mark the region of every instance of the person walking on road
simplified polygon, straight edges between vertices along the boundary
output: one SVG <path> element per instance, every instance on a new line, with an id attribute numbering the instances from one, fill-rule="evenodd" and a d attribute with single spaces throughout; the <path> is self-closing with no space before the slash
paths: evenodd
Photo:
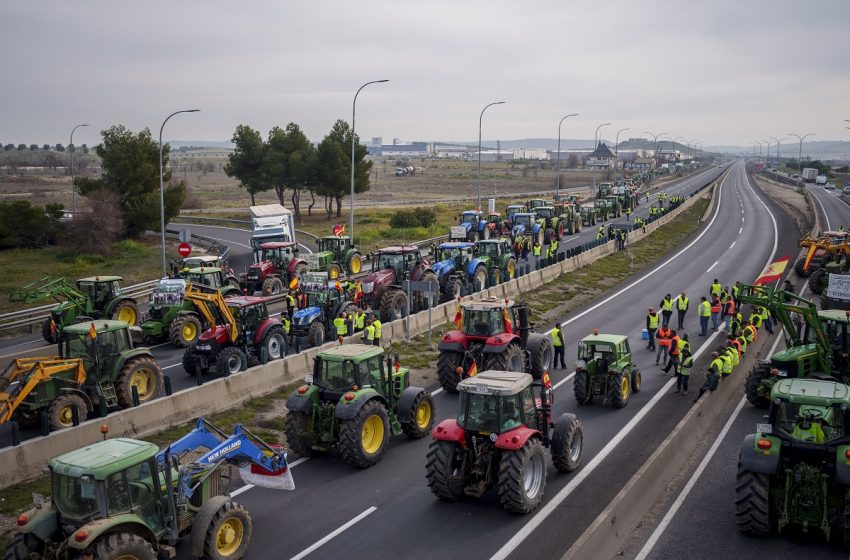
<path id="1" fill-rule="evenodd" d="M 605 227 L 600 225 L 597 230 L 596 240 L 603 239 L 604 239 L 605 235 Z"/>
<path id="2" fill-rule="evenodd" d="M 693 359 L 689 350 L 685 349 L 682 353 L 682 359 L 676 374 L 677 385 L 674 391 L 676 393 L 682 392 L 683 396 L 688 394 L 688 386 L 690 374 L 693 366 Z"/>
<path id="3" fill-rule="evenodd" d="M 533 255 L 535 258 L 535 270 L 540 270 L 541 266 L 541 256 L 542 248 L 540 244 L 536 244 L 533 249 Z"/>
<path id="4" fill-rule="evenodd" d="M 710 287 L 710 296 L 720 296 L 721 290 L 722 292 L 722 287 L 720 283 L 719 284 L 718 279 L 715 278 L 713 282 Z"/>
<path id="5" fill-rule="evenodd" d="M 553 367 L 556 368 L 560 358 L 561 369 L 566 368 L 565 361 L 565 343 L 561 324 L 557 323 L 551 332 L 552 342 L 554 349 L 554 356 Z"/>
<path id="6" fill-rule="evenodd" d="M 662 316 L 662 326 L 666 328 L 669 327 L 670 318 L 671 318 L 673 310 L 673 303 L 671 294 L 667 293 L 661 301 L 659 305 L 661 310 Z"/>
<path id="7" fill-rule="evenodd" d="M 669 328 L 662 326 L 656 333 L 656 337 L 658 346 L 656 354 L 656 365 L 659 365 L 661 359 L 665 360 L 668 358 L 671 345 L 672 336 L 672 332 Z M 665 357 L 661 357 L 662 353 Z"/>
<path id="8" fill-rule="evenodd" d="M 686 296 L 686 294 L 683 290 L 680 294 L 676 303 L 677 315 L 677 323 L 678 321 L 677 329 L 681 331 L 684 327 L 683 324 L 686 313 L 689 307 L 689 300 Z"/>
<path id="9" fill-rule="evenodd" d="M 656 350 L 655 339 L 656 332 L 659 326 L 659 318 L 653 307 L 649 307 L 646 319 L 646 327 L 648 335 L 648 342 L 647 349 L 652 350 Z"/>
<path id="10" fill-rule="evenodd" d="M 698 315 L 700 323 L 700 331 L 699 336 L 707 336 L 707 330 L 709 318 L 711 317 L 711 306 L 704 295 L 702 296 L 698 308 Z"/>
<path id="11" fill-rule="evenodd" d="M 669 359 L 666 365 L 663 369 L 664 373 L 669 373 L 671 368 L 673 369 L 673 374 L 675 375 L 679 364 L 680 348 L 680 344 L 681 340 L 676 331 L 672 329 L 671 334 L 669 353 Z"/>

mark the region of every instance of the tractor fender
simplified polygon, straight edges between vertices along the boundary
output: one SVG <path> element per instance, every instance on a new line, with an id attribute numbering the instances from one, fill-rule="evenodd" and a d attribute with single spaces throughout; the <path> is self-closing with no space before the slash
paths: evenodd
<path id="1" fill-rule="evenodd" d="M 532 234 L 536 235 L 541 229 L 541 225 L 539 224 L 534 224 L 532 227 Z"/>
<path id="2" fill-rule="evenodd" d="M 128 300 L 134 304 L 137 304 L 137 299 L 127 296 L 119 296 L 112 301 L 105 311 L 104 317 L 110 317 L 113 311 L 118 304 Z"/>
<path id="3" fill-rule="evenodd" d="M 282 325 L 279 319 L 275 319 L 269 318 L 263 322 L 254 335 L 253 342 L 255 346 L 259 345 L 265 336 L 269 329 L 276 325 Z"/>
<path id="4" fill-rule="evenodd" d="M 307 261 L 303 259 L 298 259 L 293 258 L 289 262 L 287 269 L 290 274 L 294 273 L 298 265 L 301 264 L 307 265 Z"/>
<path id="5" fill-rule="evenodd" d="M 219 495 L 212 497 L 201 506 L 192 522 L 192 526 L 190 538 L 190 554 L 196 558 L 200 558 L 204 556 L 204 542 L 209 526 L 215 515 L 221 507 L 231 501 L 230 495 Z"/>
<path id="6" fill-rule="evenodd" d="M 145 540 L 151 543 L 156 550 L 158 540 L 156 536 L 144 522 L 135 513 L 124 513 L 92 521 L 79 528 L 88 531 L 88 537 L 82 541 L 72 538 L 67 539 L 67 543 L 70 548 L 78 550 L 84 550 L 94 542 L 107 534 L 124 532 L 138 535 Z"/>
<path id="7" fill-rule="evenodd" d="M 495 448 L 514 451 L 523 447 L 529 439 L 534 437 L 539 438 L 541 432 L 524 426 L 519 427 L 499 435 L 494 444 Z"/>
<path id="8" fill-rule="evenodd" d="M 116 375 L 124 366 L 131 359 L 141 356 L 147 357 L 155 361 L 155 359 L 147 347 L 140 347 L 124 352 L 123 354 L 116 363 L 115 371 Z M 115 382 L 114 378 L 111 382 Z M 106 381 L 104 378 L 102 381 Z"/>
<path id="9" fill-rule="evenodd" d="M 484 220 L 480 220 L 478 226 L 478 231 L 482 233 L 487 226 L 488 222 Z"/>
<path id="10" fill-rule="evenodd" d="M 450 418 L 443 421 L 431 430 L 432 437 L 436 440 L 459 443 L 461 446 L 465 446 L 466 440 L 466 435 L 464 430 L 458 424 L 456 419 Z"/>
<path id="11" fill-rule="evenodd" d="M 352 300 L 345 300 L 341 302 L 336 306 L 334 310 L 334 314 L 332 319 L 338 317 L 340 312 L 345 310 L 348 306 L 353 305 L 357 306 L 359 308 Z"/>
<path id="12" fill-rule="evenodd" d="M 439 276 L 435 270 L 430 266 L 430 262 L 426 259 L 422 259 L 419 265 L 415 267 L 411 275 L 411 279 L 415 281 L 419 281 L 424 274 L 428 272 L 432 273 L 439 278 Z"/>
<path id="13" fill-rule="evenodd" d="M 486 268 L 486 262 L 479 258 L 475 258 L 470 261 L 467 267 L 467 275 L 472 276 L 479 265 L 484 265 Z"/>
<path id="14" fill-rule="evenodd" d="M 482 350 L 483 353 L 501 353 L 507 345 L 515 342 L 519 345 L 519 336 L 515 334 L 500 333 L 501 334 L 489 337 L 486 342 Z"/>
<path id="15" fill-rule="evenodd" d="M 421 394 L 425 393 L 425 389 L 420 387 L 411 386 L 404 389 L 397 405 L 397 420 L 402 424 L 410 422 L 414 420 L 412 413 L 412 408 L 416 398 Z"/>
<path id="16" fill-rule="evenodd" d="M 319 390 L 316 385 L 311 384 L 303 386 L 292 392 L 286 402 L 286 407 L 288 411 L 310 414 L 313 406 L 318 402 L 319 398 L 318 394 Z M 300 392 L 302 388 L 306 388 L 303 394 Z"/>
<path id="17" fill-rule="evenodd" d="M 437 346 L 438 351 L 450 351 L 462 353 L 466 351 L 465 345 L 459 342 L 450 341 L 446 342 L 440 341 Z"/>
<path id="18" fill-rule="evenodd" d="M 742 467 L 752 472 L 767 474 L 775 474 L 779 471 L 780 463 L 780 457 L 781 439 L 767 435 L 762 435 L 761 438 L 770 440 L 772 443 L 771 449 L 764 451 L 757 448 L 756 443 L 756 434 L 750 434 L 745 437 L 741 446 L 741 450 L 739 460 Z"/>
<path id="19" fill-rule="evenodd" d="M 836 450 L 836 457 L 835 461 L 836 469 L 836 482 L 845 486 L 850 486 L 850 460 L 847 459 L 846 452 L 850 449 L 850 445 L 840 445 Z"/>
<path id="20" fill-rule="evenodd" d="M 340 420 L 349 420 L 355 417 L 361 408 L 369 401 L 376 400 L 386 407 L 386 399 L 373 389 L 368 388 L 355 392 L 355 398 L 349 401 L 345 400 L 345 395 L 340 399 L 335 410 L 335 417 Z"/>
<path id="21" fill-rule="evenodd" d="M 53 507 L 43 507 L 41 508 L 35 508 L 25 512 L 29 520 L 25 525 L 17 527 L 17 532 L 33 534 L 43 541 L 47 541 L 51 537 L 59 530 L 59 515 L 58 510 Z"/>

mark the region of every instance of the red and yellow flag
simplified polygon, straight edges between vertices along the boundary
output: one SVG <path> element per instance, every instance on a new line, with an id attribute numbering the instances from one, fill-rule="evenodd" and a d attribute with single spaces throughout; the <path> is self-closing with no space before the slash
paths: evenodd
<path id="1" fill-rule="evenodd" d="M 53 335 L 55 334 L 57 329 L 55 321 L 52 319 L 51 318 L 50 325 L 50 334 Z"/>
<path id="2" fill-rule="evenodd" d="M 503 308 L 502 314 L 505 332 L 508 334 L 512 334 L 513 332 L 512 325 L 507 308 Z"/>
<path id="3" fill-rule="evenodd" d="M 332 227 L 332 231 L 334 236 L 339 236 L 343 234 L 345 228 L 344 224 L 334 224 Z"/>
<path id="4" fill-rule="evenodd" d="M 788 255 L 772 262 L 762 273 L 753 284 L 758 285 L 762 285 L 773 282 L 778 281 L 781 277 L 786 268 L 790 258 Z"/>
<path id="5" fill-rule="evenodd" d="M 342 285 L 339 280 L 336 280 L 335 285 L 335 289 L 341 292 L 342 291 L 343 291 Z"/>
<path id="6" fill-rule="evenodd" d="M 471 365 L 467 372 L 467 377 L 472 377 L 476 376 L 478 371 L 476 362 L 473 360 Z"/>
<path id="7" fill-rule="evenodd" d="M 289 286 L 290 290 L 295 290 L 298 286 L 298 279 L 297 277 L 293 277 L 289 282 Z"/>
<path id="8" fill-rule="evenodd" d="M 453 321 L 455 324 L 457 330 L 461 330 L 462 326 L 462 311 L 460 303 L 460 298 L 457 298 L 456 307 L 456 312 Z"/>
<path id="9" fill-rule="evenodd" d="M 548 372 L 544 372 L 542 379 L 543 384 L 546 389 L 551 389 L 552 385 L 550 376 Z"/>
<path id="10" fill-rule="evenodd" d="M 97 337 L 97 333 L 96 328 L 94 323 L 92 322 L 90 326 L 89 335 L 90 339 L 95 340 Z"/>

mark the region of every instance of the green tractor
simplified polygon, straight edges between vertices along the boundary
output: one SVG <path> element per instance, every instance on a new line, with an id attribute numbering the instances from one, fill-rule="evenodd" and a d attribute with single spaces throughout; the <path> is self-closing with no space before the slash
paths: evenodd
<path id="1" fill-rule="evenodd" d="M 597 216 L 597 221 L 604 222 L 608 220 L 609 216 L 612 212 L 609 202 L 604 198 L 602 199 L 598 199 L 593 202 L 595 212 Z"/>
<path id="2" fill-rule="evenodd" d="M 236 466 L 245 483 L 270 489 L 293 490 L 294 484 L 285 453 L 266 443 L 239 424 L 230 436 L 201 417 L 192 431 L 162 451 L 153 443 L 126 438 L 106 439 L 56 457 L 49 462 L 52 496 L 49 502 L 39 498 L 34 508 L 18 516 L 15 534 L 5 551 L 5 560 L 43 559 L 78 560 L 87 556 L 101 560 L 151 560 L 176 557 L 179 542 L 188 540 L 188 556 L 210 560 L 239 560 L 246 556 L 252 532 L 252 520 L 247 510 L 232 499 L 227 491 L 228 477 L 221 467 Z"/>
<path id="3" fill-rule="evenodd" d="M 303 456 L 336 448 L 346 462 L 355 467 L 366 468 L 379 462 L 387 447 L 389 435 L 405 434 L 410 439 L 420 439 L 429 434 L 435 418 L 434 404 L 431 395 L 424 388 L 410 386 L 409 371 L 385 356 L 382 348 L 363 344 L 344 344 L 321 353 L 316 357 L 312 375 L 307 377 L 307 383 L 292 393 L 286 404 L 288 410 L 285 431 L 289 447 Z"/>
<path id="4" fill-rule="evenodd" d="M 363 263 L 361 254 L 352 243 L 350 236 L 339 235 L 341 236 L 326 236 L 318 239 L 318 251 L 306 256 L 310 272 L 327 272 L 329 279 L 333 280 L 344 275 L 350 276 L 361 273 Z"/>
<path id="5" fill-rule="evenodd" d="M 516 277 L 516 263 L 511 251 L 510 243 L 507 239 L 498 239 L 480 240 L 476 242 L 474 252 L 475 256 L 472 262 L 477 262 L 484 265 L 487 269 L 488 287 L 512 280 Z M 475 267 L 468 267 L 474 270 Z"/>
<path id="6" fill-rule="evenodd" d="M 551 204 L 543 199 L 531 199 L 526 202 L 525 206 L 526 208 L 526 212 L 531 213 L 536 213 L 537 208 L 550 205 Z"/>
<path id="7" fill-rule="evenodd" d="M 594 202 L 588 202 L 581 204 L 580 208 L 581 222 L 582 226 L 588 227 L 596 225 L 598 220 L 598 216 Z"/>
<path id="8" fill-rule="evenodd" d="M 136 300 L 122 293 L 121 284 L 122 276 L 97 276 L 78 279 L 75 286 L 70 285 L 65 278 L 57 278 L 45 277 L 13 291 L 10 295 L 10 302 L 33 304 L 51 298 L 60 303 L 50 310 L 50 317 L 42 323 L 41 333 L 46 342 L 57 343 L 61 332 L 68 325 L 93 319 L 108 318 L 125 322 L 132 326 L 136 324 L 139 316 Z"/>
<path id="9" fill-rule="evenodd" d="M 162 371 L 148 348 L 133 348 L 129 327 L 125 322 L 109 320 L 95 320 L 89 323 L 69 325 L 63 329 L 60 344 L 61 357 L 35 357 L 13 361 L 0 378 L 0 394 L 2 402 L 0 418 L 12 417 L 23 425 L 35 425 L 45 412 L 51 431 L 73 426 L 74 408 L 80 421 L 103 405 L 108 409 L 124 409 L 134 406 L 134 391 L 140 404 L 151 400 L 162 393 L 164 384 Z"/>
<path id="10" fill-rule="evenodd" d="M 850 548 L 850 422 L 850 389 L 833 378 L 824 377 L 803 379 L 783 379 L 772 387 L 767 421 L 756 425 L 756 433 L 748 435 L 743 440 L 739 457 L 735 501 L 735 515 L 738 528 L 743 533 L 762 537 L 789 531 L 820 534 L 827 541 L 834 535 Z"/>
<path id="11" fill-rule="evenodd" d="M 621 335 L 603 334 L 595 333 L 580 340 L 578 347 L 578 358 L 574 380 L 574 395 L 579 405 L 585 405 L 593 402 L 594 397 L 601 397 L 604 403 L 610 403 L 616 408 L 624 408 L 628 403 L 630 394 L 639 392 L 641 385 L 641 373 L 633 363 L 627 336 Z"/>
<path id="12" fill-rule="evenodd" d="M 544 231 L 544 244 L 548 244 L 555 240 L 560 241 L 563 237 L 565 229 L 565 223 L 561 219 L 560 213 L 553 206 L 547 205 L 545 206 L 537 206 L 535 210 L 536 216 Z"/>
<path id="13" fill-rule="evenodd" d="M 612 219 L 618 218 L 622 216 L 623 206 L 619 196 L 615 195 L 610 195 L 605 197 L 609 213 L 608 217 Z"/>
<path id="14" fill-rule="evenodd" d="M 573 235 L 579 233 L 581 229 L 582 223 L 580 204 L 564 200 L 555 202 L 555 208 L 560 217 L 560 221 L 564 223 L 564 232 L 569 235 Z"/>

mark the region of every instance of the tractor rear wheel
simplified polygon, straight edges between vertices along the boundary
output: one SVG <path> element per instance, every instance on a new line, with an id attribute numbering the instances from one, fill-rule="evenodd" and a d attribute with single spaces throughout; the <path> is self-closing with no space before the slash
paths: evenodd
<path id="1" fill-rule="evenodd" d="M 826 270 L 821 268 L 816 270 L 809 276 L 808 281 L 808 286 L 810 291 L 814 294 L 821 294 L 824 289 L 823 281 L 826 274 Z"/>
<path id="2" fill-rule="evenodd" d="M 82 422 L 86 420 L 88 411 L 85 401 L 79 394 L 67 393 L 58 396 L 52 400 L 47 409 L 48 423 L 51 431 L 72 427 L 73 425 L 73 409 L 77 408 L 79 421 Z"/>
<path id="3" fill-rule="evenodd" d="M 576 372 L 574 379 L 574 394 L 578 404 L 583 405 L 591 403 L 593 395 L 590 389 L 590 381 L 589 372 L 582 370 Z"/>
<path id="4" fill-rule="evenodd" d="M 454 501 L 463 496 L 466 478 L 466 473 L 458 472 L 463 462 L 459 456 L 459 447 L 456 443 L 447 441 L 433 440 L 430 444 L 426 458 L 426 475 L 427 483 L 433 494 L 443 501 Z"/>
<path id="5" fill-rule="evenodd" d="M 528 346 L 531 356 L 531 374 L 534 378 L 539 380 L 542 376 L 552 368 L 554 360 L 554 346 L 553 348 L 551 337 L 543 334 L 536 333 L 530 335 L 528 341 Z"/>
<path id="6" fill-rule="evenodd" d="M 247 356 L 240 348 L 230 346 L 222 349 L 216 358 L 216 368 L 217 374 L 221 377 L 226 377 L 230 375 L 238 373 L 247 369 Z"/>
<path id="7" fill-rule="evenodd" d="M 204 558 L 210 560 L 224 560 L 232 558 L 243 558 L 249 544 L 252 532 L 252 520 L 246 509 L 238 503 L 231 501 L 223 504 L 213 517 L 208 526 L 204 540 Z"/>
<path id="8" fill-rule="evenodd" d="M 490 370 L 518 372 L 525 372 L 524 353 L 518 344 L 513 343 L 505 346 L 502 352 L 490 354 L 486 361 L 486 368 Z"/>
<path id="9" fill-rule="evenodd" d="M 501 504 L 508 512 L 527 514 L 534 510 L 540 504 L 545 489 L 546 477 L 545 454 L 541 443 L 537 438 L 531 437 L 523 447 L 515 451 L 502 451 L 498 482 L 498 492 Z"/>
<path id="10" fill-rule="evenodd" d="M 463 353 L 452 351 L 441 351 L 438 357 L 437 364 L 437 370 L 438 378 L 443 389 L 448 392 L 453 393 L 457 393 L 457 385 L 463 378 L 463 373 L 458 373 L 456 369 L 463 366 Z"/>
<path id="11" fill-rule="evenodd" d="M 202 327 L 200 319 L 195 315 L 180 315 L 174 319 L 169 327 L 169 339 L 172 344 L 179 348 L 185 348 L 195 343 L 202 331 Z"/>
<path id="12" fill-rule="evenodd" d="M 278 295 L 284 292 L 284 286 L 282 281 L 279 277 L 275 276 L 270 276 L 263 281 L 262 292 L 263 296 Z"/>
<path id="13" fill-rule="evenodd" d="M 405 435 L 411 439 L 421 439 L 430 433 L 434 420 L 434 405 L 430 393 L 422 389 L 414 401 L 411 407 L 410 414 L 411 421 L 406 423 L 400 424 Z"/>
<path id="14" fill-rule="evenodd" d="M 347 265 L 349 274 L 359 274 L 362 269 L 362 257 L 360 253 L 356 252 L 350 256 Z"/>
<path id="15" fill-rule="evenodd" d="M 564 226 L 563 222 L 560 222 L 556 231 L 556 240 L 561 241 L 564 235 Z"/>
<path id="16" fill-rule="evenodd" d="M 476 291 L 484 290 L 487 286 L 487 277 L 488 279 L 487 271 L 484 265 L 478 265 L 475 270 L 473 274 L 473 279 L 476 284 Z"/>
<path id="17" fill-rule="evenodd" d="M 4 560 L 27 560 L 34 557 L 39 558 L 43 557 L 45 549 L 44 542 L 31 533 L 16 533 L 6 548 L 4 556 Z"/>
<path id="18" fill-rule="evenodd" d="M 43 322 L 41 328 L 41 332 L 43 339 L 49 343 L 54 344 L 58 342 L 60 330 L 59 324 L 54 326 L 55 327 L 51 327 L 51 323 L 52 319 L 48 318 L 47 320 Z"/>
<path id="19" fill-rule="evenodd" d="M 386 291 L 381 299 L 380 311 L 383 322 L 391 322 L 402 318 L 406 316 L 409 308 L 406 294 L 402 291 L 398 289 Z"/>
<path id="20" fill-rule="evenodd" d="M 628 377 L 622 372 L 612 374 L 608 372 L 609 378 L 608 399 L 615 408 L 622 408 L 626 406 L 630 397 L 631 389 Z"/>
<path id="21" fill-rule="evenodd" d="M 544 234 L 544 244 L 551 244 L 551 243 L 555 238 L 555 231 L 551 228 L 546 228 Z"/>
<path id="22" fill-rule="evenodd" d="M 338 278 L 342 275 L 342 269 L 339 264 L 335 263 L 331 263 L 327 269 L 328 279 L 334 280 Z"/>
<path id="23" fill-rule="evenodd" d="M 310 415 L 300 412 L 288 411 L 286 417 L 285 434 L 288 447 L 303 457 L 311 456 L 312 452 L 311 438 L 308 434 L 312 434 L 312 421 Z"/>
<path id="24" fill-rule="evenodd" d="M 275 326 L 270 328 L 264 337 L 259 348 L 260 351 L 265 350 L 265 357 L 267 362 L 280 359 L 286 357 L 286 341 L 282 326 Z"/>
<path id="25" fill-rule="evenodd" d="M 136 325 L 139 315 L 138 309 L 135 303 L 129 300 L 125 300 L 118 303 L 113 310 L 111 314 L 111 319 L 121 321 L 126 323 L 130 326 Z"/>
<path id="26" fill-rule="evenodd" d="M 325 341 L 325 331 L 324 327 L 320 321 L 316 320 L 311 323 L 307 335 L 309 343 L 311 347 L 317 347 L 323 345 Z"/>
<path id="27" fill-rule="evenodd" d="M 376 400 L 370 400 L 363 405 L 354 418 L 341 422 L 338 447 L 344 460 L 352 466 L 360 468 L 367 468 L 379 462 L 385 452 L 390 431 L 388 415 L 386 409 Z"/>
<path id="28" fill-rule="evenodd" d="M 462 296 L 462 281 L 458 278 L 451 278 L 444 283 L 443 288 L 444 299 L 447 301 L 451 301 L 457 298 Z"/>
<path id="29" fill-rule="evenodd" d="M 769 476 L 761 473 L 755 473 L 743 468 L 739 460 L 736 487 L 735 512 L 736 523 L 739 531 L 756 536 L 768 536 L 771 532 L 772 523 L 769 497 L 770 483 Z"/>
<path id="30" fill-rule="evenodd" d="M 555 423 L 551 447 L 552 462 L 559 472 L 571 472 L 577 469 L 580 463 L 583 446 L 583 429 L 581 423 L 574 414 L 563 413 Z"/>
<path id="31" fill-rule="evenodd" d="M 765 396 L 759 389 L 759 384 L 770 376 L 771 364 L 758 364 L 750 370 L 745 382 L 745 394 L 747 399 L 750 403 L 758 408 L 765 409 L 769 408 L 770 401 L 768 396 Z"/>
<path id="32" fill-rule="evenodd" d="M 161 395 L 163 387 L 163 374 L 161 368 L 153 357 L 143 355 L 132 358 L 125 363 L 120 372 L 115 383 L 118 402 L 121 408 L 133 407 L 132 388 L 136 387 L 140 405 Z"/>
<path id="33" fill-rule="evenodd" d="M 422 292 L 418 299 L 419 306 L 417 310 L 423 310 L 429 308 L 429 298 L 431 298 L 430 307 L 436 307 L 439 300 L 439 292 Z M 424 282 L 438 284 L 438 278 L 435 272 L 431 271 L 426 271 L 420 277 L 419 281 Z"/>
<path id="34" fill-rule="evenodd" d="M 640 391 L 642 378 L 640 370 L 633 366 L 630 377 L 631 387 L 631 393 L 637 393 Z"/>
<path id="35" fill-rule="evenodd" d="M 94 551 L 94 557 L 100 560 L 124 560 L 128 559 L 139 560 L 155 560 L 157 556 L 151 544 L 138 535 L 130 533 L 118 532 L 120 533 L 109 533 L 99 538 L 93 545 Z"/>

